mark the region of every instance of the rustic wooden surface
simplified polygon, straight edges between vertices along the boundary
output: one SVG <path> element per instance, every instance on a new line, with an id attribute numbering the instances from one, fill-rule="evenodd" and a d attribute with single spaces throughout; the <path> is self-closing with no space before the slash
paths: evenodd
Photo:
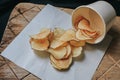
<path id="1" fill-rule="evenodd" d="M 111 30 L 107 33 L 111 35 L 112 35 L 113 39 L 103 58 L 93 77 L 93 80 L 120 80 L 120 17 L 117 16 Z M 0 45 L 0 54 L 7 46 L 25 27 L 37 14 L 44 6 L 45 5 L 39 5 L 28 3 L 21 3 L 17 5 L 12 12 L 5 30 L 4 35 L 2 41 Z M 25 70 L 15 65 L 15 64 L 1 56 L 0 57 L 0 80 L 40 80 L 42 79 L 38 78 L 32 74 Z M 60 9 L 70 14 L 71 14 L 72 10 L 73 9 L 62 8 L 58 8 Z M 87 78 L 87 75 L 86 76 Z"/>

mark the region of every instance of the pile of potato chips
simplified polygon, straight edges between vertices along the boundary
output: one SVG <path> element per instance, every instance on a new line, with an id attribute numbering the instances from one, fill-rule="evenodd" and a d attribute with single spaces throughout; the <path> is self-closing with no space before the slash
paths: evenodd
<path id="1" fill-rule="evenodd" d="M 100 35 L 100 31 L 94 30 L 96 29 L 90 26 L 90 22 L 88 20 L 81 16 L 79 16 L 76 20 L 74 24 L 75 26 L 73 27 L 77 30 L 76 34 L 76 38 L 80 40 L 86 40 L 86 42 L 90 43 L 94 43 L 94 42 Z"/>
<path id="2" fill-rule="evenodd" d="M 72 59 L 73 57 L 77 57 L 81 55 L 83 48 L 83 46 L 85 46 L 86 41 L 94 38 L 95 36 L 96 38 L 97 32 L 90 28 L 89 23 L 85 18 L 81 17 L 78 21 L 80 21 L 76 24 L 75 29 L 71 29 L 65 30 L 60 28 L 56 28 L 53 30 L 52 30 L 48 28 L 42 29 L 39 34 L 31 35 L 30 42 L 32 49 L 40 51 L 45 51 L 50 53 L 50 60 L 53 67 L 59 70 L 61 70 L 68 69 L 70 66 L 73 60 Z"/>

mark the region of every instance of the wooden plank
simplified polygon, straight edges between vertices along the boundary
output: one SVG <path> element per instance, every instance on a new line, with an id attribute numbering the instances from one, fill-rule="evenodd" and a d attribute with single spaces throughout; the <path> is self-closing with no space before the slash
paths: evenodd
<path id="1" fill-rule="evenodd" d="M 103 74 L 104 73 L 112 66 L 114 65 L 114 63 L 108 56 L 108 54 L 104 56 L 103 59 L 100 64 L 93 77 L 93 80 L 95 80 L 99 79 L 99 76 L 100 78 Z"/>
<path id="2" fill-rule="evenodd" d="M 23 14 L 26 19 L 30 22 L 38 13 L 40 10 L 38 7 L 35 7 L 29 10 L 24 13 Z"/>
<path id="3" fill-rule="evenodd" d="M 14 18 L 11 20 L 10 21 L 8 25 L 10 29 L 14 32 L 15 35 L 18 35 L 24 28 L 28 23 L 26 19 L 21 15 L 18 15 L 18 16 Z"/>
<path id="4" fill-rule="evenodd" d="M 13 71 L 16 75 L 18 78 L 19 79 L 20 79 L 29 74 L 29 72 L 23 69 L 11 62 L 8 63 L 8 64 Z"/>
<path id="5" fill-rule="evenodd" d="M 30 9 L 34 7 L 35 5 L 36 4 L 28 3 L 21 3 L 19 4 L 14 8 L 21 14 Z"/>
<path id="6" fill-rule="evenodd" d="M 42 79 L 38 78 L 35 76 L 31 74 L 27 76 L 23 79 L 21 80 L 40 80 Z"/>
<path id="7" fill-rule="evenodd" d="M 14 74 L 8 66 L 6 63 L 5 65 L 4 65 L 0 67 L 0 80 L 18 80 Z"/>

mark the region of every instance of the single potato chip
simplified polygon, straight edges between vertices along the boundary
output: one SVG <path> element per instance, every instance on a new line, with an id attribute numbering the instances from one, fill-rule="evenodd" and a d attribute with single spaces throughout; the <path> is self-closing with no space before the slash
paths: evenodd
<path id="1" fill-rule="evenodd" d="M 81 46 L 85 46 L 85 40 L 75 41 L 76 40 L 71 40 L 70 43 L 70 45 L 77 47 Z"/>
<path id="2" fill-rule="evenodd" d="M 88 20 L 84 19 L 82 19 L 78 24 L 78 28 L 81 29 L 90 31 L 94 31 L 90 26 L 90 24 Z"/>
<path id="3" fill-rule="evenodd" d="M 77 57 L 81 55 L 82 51 L 82 47 L 72 47 L 72 57 Z"/>
<path id="4" fill-rule="evenodd" d="M 58 66 L 50 59 L 50 63 L 51 63 L 53 67 L 59 70 L 63 69 Z M 51 54 L 50 56 L 52 56 Z"/>
<path id="5" fill-rule="evenodd" d="M 65 47 L 70 44 L 67 42 L 63 43 L 61 46 Z"/>
<path id="6" fill-rule="evenodd" d="M 71 46 L 69 45 L 66 46 L 67 51 L 66 56 L 65 54 L 64 59 L 68 58 L 70 56 L 71 52 Z"/>
<path id="7" fill-rule="evenodd" d="M 84 32 L 86 30 L 80 30 L 81 34 L 85 36 L 86 37 L 91 37 Z"/>
<path id="8" fill-rule="evenodd" d="M 65 30 L 60 28 L 55 28 L 53 32 L 54 32 L 54 39 L 58 39 L 59 38 L 64 34 Z"/>
<path id="9" fill-rule="evenodd" d="M 76 33 L 76 38 L 80 40 L 87 40 L 92 39 L 92 38 L 85 36 L 81 33 L 81 30 L 78 30 Z"/>
<path id="10" fill-rule="evenodd" d="M 50 33 L 51 32 L 50 29 L 46 28 L 44 30 L 43 28 L 40 32 L 40 33 L 33 35 L 31 35 L 31 38 L 36 39 L 43 39 L 47 37 Z"/>
<path id="11" fill-rule="evenodd" d="M 91 37 L 95 36 L 97 33 L 97 31 L 89 32 L 91 31 L 83 30 L 85 34 L 86 34 Z"/>
<path id="12" fill-rule="evenodd" d="M 51 31 L 48 37 L 48 39 L 51 43 L 53 41 L 54 37 L 54 33 L 52 32 Z"/>
<path id="13" fill-rule="evenodd" d="M 54 49 L 59 47 L 65 44 L 66 42 L 58 40 L 59 39 L 53 39 L 53 41 L 51 43 L 50 47 Z"/>
<path id="14" fill-rule="evenodd" d="M 61 59 L 64 58 L 65 54 L 66 56 L 67 50 L 65 47 L 60 47 L 55 49 L 49 48 L 48 51 L 49 52 L 57 59 Z"/>
<path id="15" fill-rule="evenodd" d="M 52 63 L 54 63 L 53 67 L 57 68 L 55 69 L 61 70 L 68 69 L 70 66 L 72 62 L 72 56 L 70 56 L 66 59 L 57 59 L 51 55 L 50 54 L 50 59 Z M 56 66 L 54 66 L 54 65 L 55 65 Z"/>
<path id="16" fill-rule="evenodd" d="M 66 41 L 64 42 L 68 41 L 73 40 L 77 37 L 75 37 L 76 32 L 72 29 L 68 29 L 70 30 L 66 30 L 64 34 L 61 36 L 59 40 L 62 41 Z"/>
<path id="17" fill-rule="evenodd" d="M 100 36 L 100 32 L 97 31 L 93 32 L 86 31 L 84 32 L 92 38 L 95 39 Z"/>
<path id="18" fill-rule="evenodd" d="M 37 39 L 30 39 L 30 43 L 32 48 L 36 50 L 41 50 L 39 51 L 47 50 L 49 45 L 49 40 L 48 42 L 47 38 L 43 39 L 39 39 L 41 40 Z"/>
<path id="19" fill-rule="evenodd" d="M 76 30 L 80 29 L 78 27 L 78 24 L 83 18 L 84 17 L 80 16 L 76 18 L 74 23 L 74 27 Z"/>

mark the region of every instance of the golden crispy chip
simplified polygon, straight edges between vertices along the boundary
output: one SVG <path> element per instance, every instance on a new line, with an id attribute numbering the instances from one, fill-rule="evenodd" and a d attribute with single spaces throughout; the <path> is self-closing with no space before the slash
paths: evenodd
<path id="1" fill-rule="evenodd" d="M 88 20 L 84 19 L 82 19 L 78 24 L 78 28 L 81 29 L 90 31 L 94 31 L 90 26 L 90 24 Z"/>
<path id="2" fill-rule="evenodd" d="M 80 30 L 81 34 L 85 36 L 86 37 L 91 37 L 84 32 L 86 30 Z"/>
<path id="3" fill-rule="evenodd" d="M 85 40 L 92 39 L 92 38 L 84 36 L 81 32 L 81 30 L 78 30 L 76 33 L 76 38 L 80 40 Z"/>
<path id="4" fill-rule="evenodd" d="M 64 59 L 68 58 L 70 56 L 71 52 L 71 46 L 69 45 L 66 46 L 67 51 L 66 56 L 65 54 Z"/>
<path id="5" fill-rule="evenodd" d="M 70 56 L 66 59 L 57 59 L 51 55 L 50 54 L 50 59 L 52 63 L 54 63 L 53 67 L 54 67 L 57 69 L 61 70 L 64 69 L 68 69 L 69 68 L 71 63 L 72 63 L 72 56 Z M 54 65 L 55 65 L 56 66 L 54 66 Z"/>
<path id="6" fill-rule="evenodd" d="M 51 63 L 53 67 L 59 70 L 60 70 L 63 69 L 58 66 L 56 66 L 56 65 L 50 58 L 50 63 Z M 51 54 L 50 56 L 52 56 Z"/>
<path id="7" fill-rule="evenodd" d="M 91 37 L 95 36 L 97 33 L 97 31 L 89 32 L 91 31 L 83 30 L 84 33 Z"/>
<path id="8" fill-rule="evenodd" d="M 51 31 L 48 37 L 48 39 L 51 43 L 52 42 L 54 37 L 54 33 L 52 32 Z"/>
<path id="9" fill-rule="evenodd" d="M 55 28 L 53 32 L 54 36 L 52 42 L 51 40 L 51 44 L 50 47 L 55 49 L 56 48 L 57 48 L 64 44 L 66 42 L 64 41 L 60 41 L 59 39 L 64 33 L 66 31 L 60 28 Z"/>
<path id="10" fill-rule="evenodd" d="M 64 42 L 68 41 L 73 40 L 76 38 L 75 35 L 76 34 L 74 30 L 72 29 L 68 29 L 70 30 L 66 30 L 65 33 L 61 36 L 59 40 L 62 41 L 66 41 Z"/>
<path id="11" fill-rule="evenodd" d="M 49 40 L 48 42 L 47 38 L 43 39 L 39 39 L 41 40 L 37 39 L 30 39 L 30 43 L 32 48 L 36 50 L 41 50 L 39 51 L 47 50 L 49 45 Z"/>
<path id="12" fill-rule="evenodd" d="M 81 46 L 85 46 L 85 41 L 84 40 L 76 41 L 75 40 L 71 40 L 70 43 L 70 45 L 77 47 Z"/>
<path id="13" fill-rule="evenodd" d="M 97 33 L 93 36 L 92 35 L 92 39 L 88 40 L 85 41 L 88 43 L 89 43 L 93 44 L 100 35 L 101 34 Z"/>
<path id="14" fill-rule="evenodd" d="M 61 46 L 65 47 L 70 44 L 67 42 L 63 43 Z"/>
<path id="15" fill-rule="evenodd" d="M 59 47 L 63 45 L 65 42 L 66 44 L 66 42 L 58 40 L 59 39 L 53 39 L 51 43 L 50 47 L 54 49 Z"/>
<path id="16" fill-rule="evenodd" d="M 78 29 L 78 24 L 83 18 L 84 17 L 80 16 L 76 18 L 74 23 L 74 27 L 77 31 Z"/>
<path id="17" fill-rule="evenodd" d="M 81 55 L 82 51 L 82 47 L 72 47 L 72 57 L 77 57 Z"/>
<path id="18" fill-rule="evenodd" d="M 50 33 L 51 32 L 50 29 L 46 28 L 44 30 L 43 28 L 40 32 L 40 33 L 33 35 L 31 35 L 31 38 L 36 39 L 43 39 L 47 37 Z"/>
<path id="19" fill-rule="evenodd" d="M 97 38 L 100 34 L 101 33 L 97 31 L 91 32 L 85 30 L 85 33 L 90 36 L 90 37 L 94 39 L 95 38 Z"/>
<path id="20" fill-rule="evenodd" d="M 64 34 L 65 30 L 60 28 L 55 28 L 53 32 L 54 32 L 54 39 L 58 39 L 59 38 Z"/>
<path id="21" fill-rule="evenodd" d="M 59 47 L 55 49 L 49 48 L 48 51 L 49 52 L 57 59 L 61 59 L 64 58 L 65 54 L 66 56 L 67 50 L 65 47 Z"/>

